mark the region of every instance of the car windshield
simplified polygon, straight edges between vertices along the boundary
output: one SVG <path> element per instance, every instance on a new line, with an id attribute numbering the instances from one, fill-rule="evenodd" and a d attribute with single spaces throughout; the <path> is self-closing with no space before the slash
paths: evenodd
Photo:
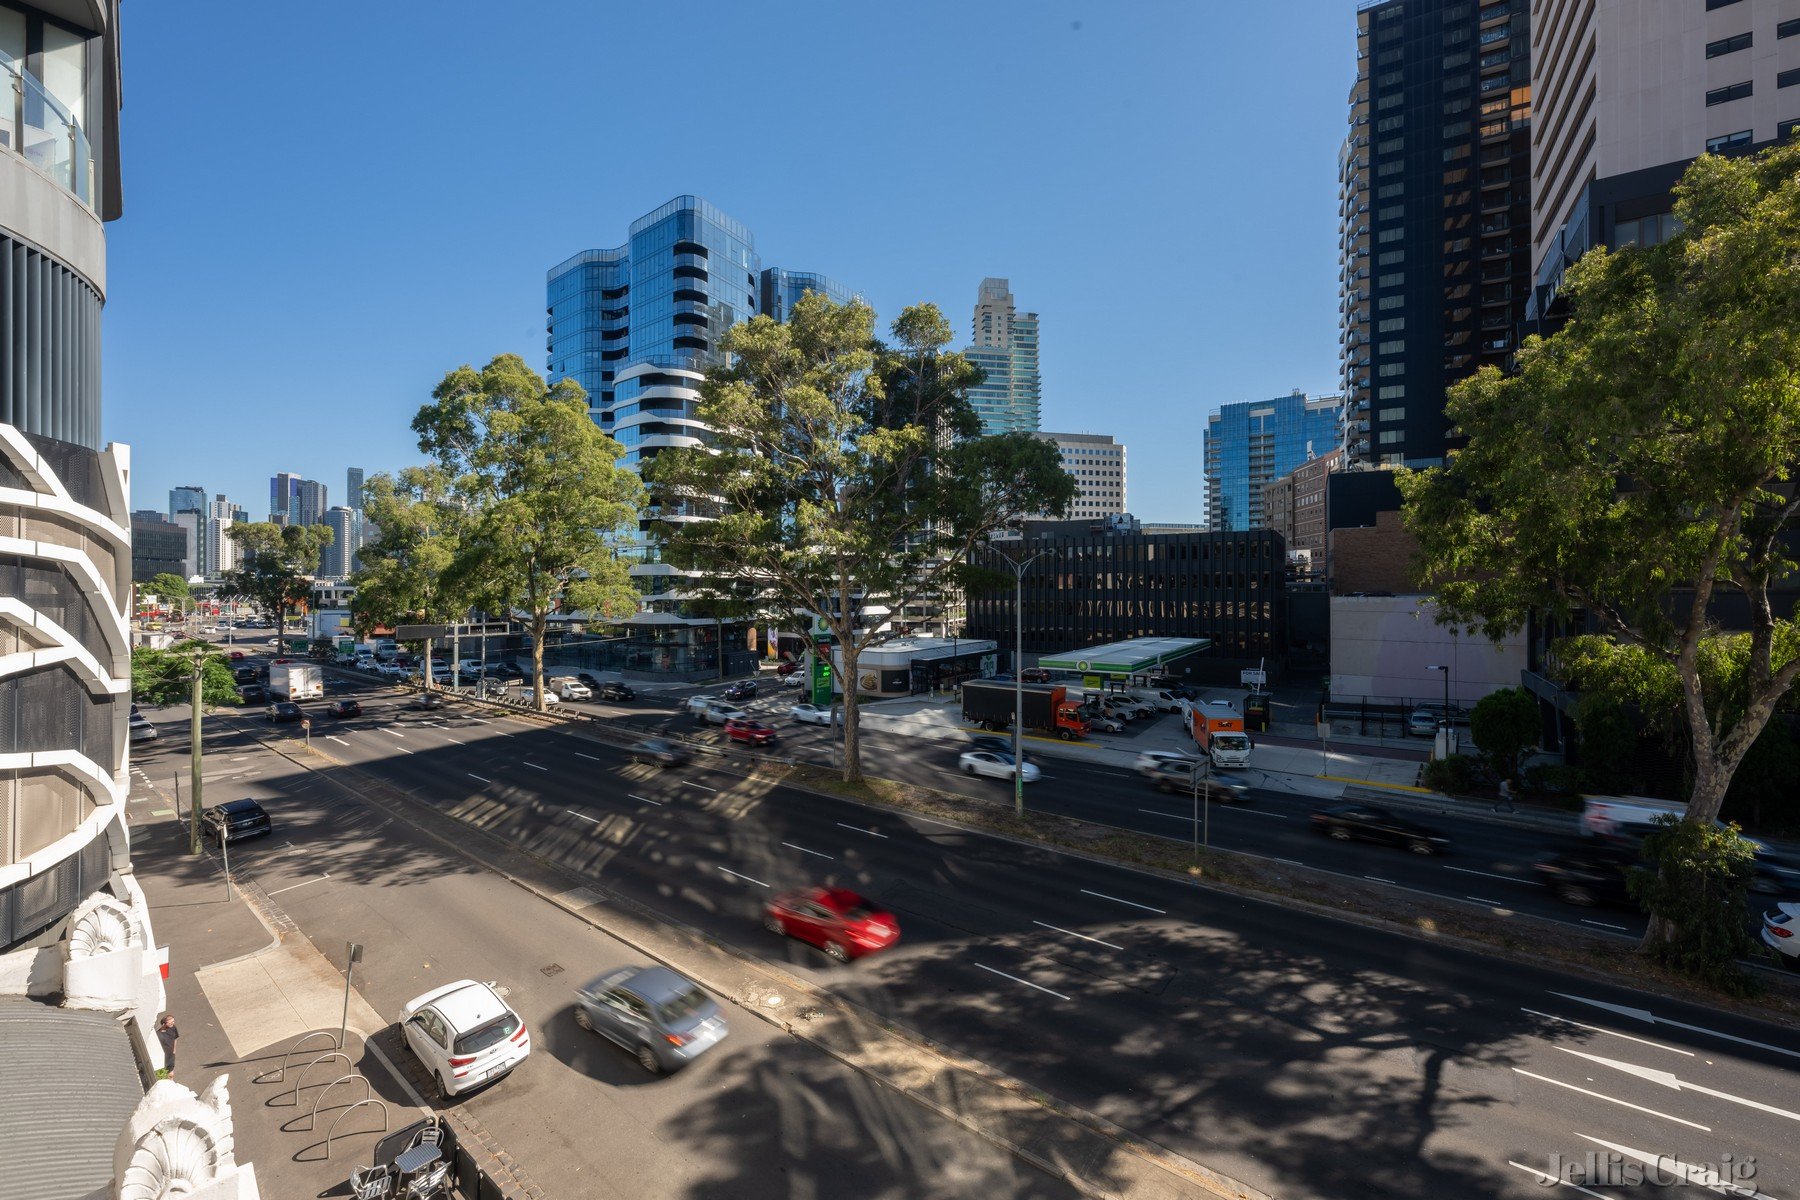
<path id="1" fill-rule="evenodd" d="M 705 993 L 696 988 L 690 988 L 656 1006 L 661 1023 L 666 1027 L 676 1025 L 698 1012 L 705 1004 L 707 1000 Z"/>
<path id="2" fill-rule="evenodd" d="M 461 1055 L 475 1054 L 497 1045 L 511 1036 L 519 1029 L 520 1021 L 516 1015 L 508 1011 L 459 1037 L 454 1048 L 455 1053 Z"/>
<path id="3" fill-rule="evenodd" d="M 1220 749 L 1234 751 L 1248 749 L 1250 744 L 1247 735 L 1239 733 L 1226 733 L 1215 735 L 1213 740 Z"/>
<path id="4" fill-rule="evenodd" d="M 670 745 L 668 742 L 660 740 L 649 740 L 644 743 L 645 748 L 654 751 L 663 751 L 669 749 Z"/>

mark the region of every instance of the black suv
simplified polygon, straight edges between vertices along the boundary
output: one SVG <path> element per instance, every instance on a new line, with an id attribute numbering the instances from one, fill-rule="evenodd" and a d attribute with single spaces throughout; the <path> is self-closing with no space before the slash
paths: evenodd
<path id="1" fill-rule="evenodd" d="M 631 687 L 619 682 L 607 682 L 598 686 L 597 692 L 601 699 L 620 701 L 630 701 L 636 699 L 636 693 Z"/>
<path id="2" fill-rule="evenodd" d="M 758 693 L 758 688 L 756 682 L 752 680 L 744 680 L 732 684 L 725 688 L 722 694 L 724 699 L 735 702 L 739 702 L 754 698 Z"/>
<path id="3" fill-rule="evenodd" d="M 238 799 L 202 811 L 202 828 L 205 834 L 217 841 L 238 841 L 243 839 L 272 833 L 272 822 L 266 811 L 254 800 Z"/>

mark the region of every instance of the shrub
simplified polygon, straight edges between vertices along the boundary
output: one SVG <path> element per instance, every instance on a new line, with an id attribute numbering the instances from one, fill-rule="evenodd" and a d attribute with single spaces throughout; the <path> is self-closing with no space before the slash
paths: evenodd
<path id="1" fill-rule="evenodd" d="M 1519 757 L 1538 742 L 1541 718 L 1536 700 L 1522 688 L 1503 688 L 1480 699 L 1470 714 L 1471 733 L 1475 743 L 1491 761 L 1502 780 L 1516 777 Z"/>
<path id="2" fill-rule="evenodd" d="M 1426 764 L 1422 777 L 1424 785 L 1432 790 L 1449 794 L 1465 794 L 1473 790 L 1481 776 L 1479 765 L 1473 757 L 1459 754 L 1432 760 Z"/>
<path id="3" fill-rule="evenodd" d="M 1644 857 L 1654 870 L 1634 872 L 1627 883 L 1633 896 L 1650 914 L 1650 931 L 1644 947 L 1654 960 L 1736 996 L 1755 992 L 1757 984 L 1741 970 L 1737 961 L 1754 950 L 1745 895 L 1754 865 L 1754 848 L 1735 825 L 1695 824 L 1665 814 L 1644 840 Z"/>

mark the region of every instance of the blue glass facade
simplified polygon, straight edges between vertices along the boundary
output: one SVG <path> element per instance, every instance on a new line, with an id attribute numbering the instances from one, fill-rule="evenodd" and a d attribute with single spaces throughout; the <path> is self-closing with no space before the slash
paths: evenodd
<path id="1" fill-rule="evenodd" d="M 1204 449 L 1208 524 L 1212 531 L 1245 531 L 1263 528 L 1263 485 L 1342 445 L 1345 398 L 1338 396 L 1313 398 L 1299 392 L 1267 401 L 1230 403 L 1209 417 Z"/>
<path id="2" fill-rule="evenodd" d="M 986 435 L 1039 431 L 1041 418 L 1041 393 L 1038 346 L 1039 315 L 1017 311 L 1007 278 L 989 278 L 982 280 L 972 322 L 972 344 L 963 351 L 966 357 L 984 372 L 984 383 L 969 390 L 969 399 Z"/>

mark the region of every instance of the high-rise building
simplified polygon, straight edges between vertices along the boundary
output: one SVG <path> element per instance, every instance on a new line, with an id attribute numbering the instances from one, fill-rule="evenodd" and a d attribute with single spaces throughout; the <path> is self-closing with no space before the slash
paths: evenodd
<path id="1" fill-rule="evenodd" d="M 329 507 L 327 486 L 323 482 L 307 479 L 297 481 L 292 523 L 305 526 L 321 524 Z"/>
<path id="2" fill-rule="evenodd" d="M 140 584 L 159 574 L 172 574 L 184 578 L 188 536 L 185 530 L 159 512 L 152 510 L 140 510 L 132 513 L 132 579 Z"/>
<path id="3" fill-rule="evenodd" d="M 1800 12 L 1791 0 L 1737 0 L 1682 3 L 1641 0 L 1537 0 L 1532 32 L 1539 85 L 1533 122 L 1532 237 L 1533 288 L 1528 319 L 1545 331 L 1560 323 L 1559 293 L 1566 268 L 1594 245 L 1656 244 L 1674 231 L 1672 186 L 1702 152 L 1745 153 L 1788 139 L 1800 124 Z"/>
<path id="4" fill-rule="evenodd" d="M 1018 312 L 1008 279 L 988 277 L 981 282 L 972 320 L 972 341 L 963 354 L 984 372 L 984 382 L 969 390 L 969 400 L 982 423 L 983 434 L 1038 432 L 1041 416 L 1041 384 L 1039 366 L 1039 314 Z"/>
<path id="5" fill-rule="evenodd" d="M 205 488 L 195 485 L 174 487 L 170 491 L 168 513 L 171 518 L 181 512 L 200 512 L 205 510 L 207 502 Z"/>
<path id="6" fill-rule="evenodd" d="M 181 574 L 184 579 L 191 579 L 196 576 L 205 577 L 207 563 L 206 514 L 198 511 L 183 511 L 173 516 L 173 523 L 183 530 L 184 541 Z"/>
<path id="7" fill-rule="evenodd" d="M 1210 416 L 1204 442 L 1205 481 L 1208 524 L 1213 531 L 1244 531 L 1264 528 L 1264 486 L 1308 460 L 1336 449 L 1342 441 L 1345 401 L 1342 395 L 1311 397 L 1299 391 L 1267 401 L 1229 403 Z"/>
<path id="8" fill-rule="evenodd" d="M 1126 511 L 1127 485 L 1126 448 L 1107 435 L 1048 433 L 1038 433 L 1038 437 L 1058 447 L 1064 469 L 1075 479 L 1078 489 L 1075 500 L 1068 514 L 1069 518 L 1077 520 L 1112 516 Z"/>
<path id="9" fill-rule="evenodd" d="M 1328 476 L 1342 464 L 1342 448 L 1335 448 L 1311 459 L 1264 485 L 1263 527 L 1281 534 L 1286 548 L 1290 574 L 1294 579 L 1310 581 L 1324 579 L 1328 541 Z"/>
<path id="10" fill-rule="evenodd" d="M 573 378 L 586 390 L 594 420 L 624 446 L 623 464 L 637 470 L 664 447 L 702 445 L 707 431 L 694 415 L 705 370 L 721 361 L 719 341 L 727 329 L 772 305 L 782 318 L 807 289 L 846 303 L 852 295 L 825 275 L 763 268 L 750 230 L 701 198 L 684 194 L 632 222 L 624 246 L 581 252 L 550 269 L 547 276 L 548 380 Z M 649 599 L 676 591 L 676 570 L 660 561 L 647 531 L 632 551 L 634 576 Z M 705 519 L 705 507 L 660 506 L 661 521 Z"/>
<path id="11" fill-rule="evenodd" d="M 298 524 L 297 518 L 300 477 L 289 472 L 280 472 L 270 479 L 269 521 L 277 525 Z"/>
<path id="12" fill-rule="evenodd" d="M 237 566 L 236 543 L 230 538 L 230 530 L 235 521 L 236 506 L 229 502 L 224 494 L 219 494 L 208 504 L 206 512 L 206 577 L 216 579 Z"/>
<path id="13" fill-rule="evenodd" d="M 346 470 L 346 495 L 345 506 L 349 508 L 360 512 L 363 507 L 363 495 L 364 469 L 351 467 Z"/>
<path id="14" fill-rule="evenodd" d="M 333 533 L 333 541 L 322 553 L 321 577 L 330 580 L 342 580 L 350 577 L 356 569 L 356 553 L 360 546 L 360 535 L 363 522 L 361 511 L 345 506 L 337 506 L 328 510 L 322 523 L 330 527 Z"/>
<path id="15" fill-rule="evenodd" d="M 1441 463 L 1451 442 L 1444 410 L 1445 389 L 1483 366 L 1509 363 L 1529 290 L 1531 119 L 1530 6 L 1527 0 L 1364 0 L 1357 14 L 1358 72 L 1350 94 L 1350 128 L 1340 154 L 1340 289 L 1342 382 L 1348 405 L 1347 454 L 1352 463 L 1423 466 Z"/>

